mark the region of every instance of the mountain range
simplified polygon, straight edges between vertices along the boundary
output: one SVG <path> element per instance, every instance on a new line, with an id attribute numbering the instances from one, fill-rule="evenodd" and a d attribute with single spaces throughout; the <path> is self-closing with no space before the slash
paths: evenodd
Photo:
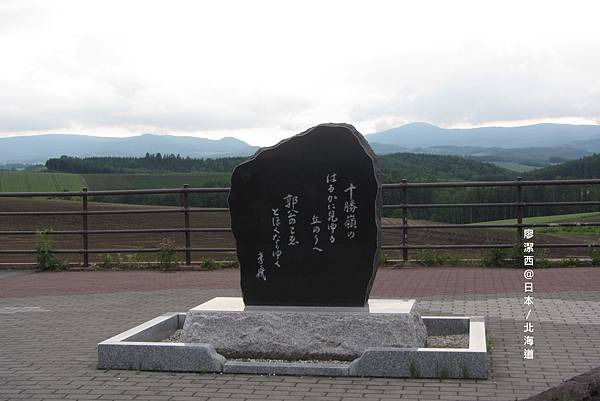
<path id="1" fill-rule="evenodd" d="M 445 129 L 426 123 L 411 123 L 400 127 L 365 135 L 376 153 L 385 154 L 402 152 L 457 155 L 482 161 L 497 162 L 512 162 L 535 165 L 544 165 L 583 157 L 600 152 L 600 125 L 539 124 L 519 127 L 488 127 L 457 129 Z M 123 138 L 112 138 L 82 135 L 50 134 L 46 135 L 0 138 L 0 165 L 20 163 L 43 163 L 49 158 L 65 155 L 80 157 L 99 156 L 143 156 L 148 153 L 178 154 L 195 158 L 210 158 L 252 155 L 258 148 L 236 138 L 228 137 L 217 140 L 196 137 L 147 134 Z"/>
<path id="2" fill-rule="evenodd" d="M 80 157 L 103 156 L 130 156 L 139 157 L 149 153 L 178 154 L 195 158 L 211 158 L 235 156 L 245 156 L 253 154 L 258 148 L 236 138 L 228 137 L 216 140 L 187 136 L 156 135 L 150 134 L 121 138 L 115 138 L 81 135 L 57 134 L 0 138 L 0 164 L 25 163 L 42 163 L 50 158 L 64 155 Z"/>

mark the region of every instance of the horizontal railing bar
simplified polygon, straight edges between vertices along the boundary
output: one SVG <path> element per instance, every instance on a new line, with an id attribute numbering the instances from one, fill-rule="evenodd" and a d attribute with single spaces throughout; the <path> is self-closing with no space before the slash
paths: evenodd
<path id="1" fill-rule="evenodd" d="M 68 215 L 81 215 L 84 213 L 81 211 L 26 211 L 22 212 L 0 212 L 0 216 L 39 216 Z"/>
<path id="2" fill-rule="evenodd" d="M 217 187 L 213 188 L 175 188 L 153 189 L 118 190 L 114 190 L 80 191 L 50 192 L 0 192 L 0 197 L 79 197 L 85 194 L 89 196 L 120 195 L 144 195 L 181 193 L 185 192 L 192 193 L 227 193 L 230 189 L 226 187 Z"/>
<path id="3" fill-rule="evenodd" d="M 202 208 L 204 207 L 191 207 L 187 209 L 190 212 L 229 212 L 229 208 L 208 207 Z"/>
<path id="4" fill-rule="evenodd" d="M 401 204 L 384 204 L 382 209 L 396 209 L 405 208 L 414 209 L 423 208 L 468 207 L 510 207 L 521 206 L 525 207 L 534 206 L 591 206 L 600 205 L 600 201 L 557 201 L 555 202 L 502 202 L 480 203 L 445 203 L 435 204 L 431 203 Z"/>
<path id="5" fill-rule="evenodd" d="M 184 212 L 185 208 L 159 208 L 137 209 L 100 210 L 88 210 L 87 215 L 106 215 L 129 214 L 149 214 L 172 213 L 177 213 Z M 46 215 L 50 216 L 55 215 L 83 215 L 87 213 L 83 211 L 26 211 L 22 212 L 0 212 L 0 216 L 42 216 Z M 228 212 L 229 208 L 189 208 L 188 212 Z"/>
<path id="6" fill-rule="evenodd" d="M 113 210 L 88 210 L 87 215 L 98 215 L 121 214 L 139 214 L 162 213 L 176 213 L 183 212 L 183 208 L 155 208 L 151 209 L 146 209 Z M 55 215 L 83 215 L 87 213 L 83 211 L 27 211 L 23 212 L 0 212 L 0 216 L 42 216 L 46 215 L 50 216 Z"/>
<path id="7" fill-rule="evenodd" d="M 523 202 L 523 206 L 579 206 L 577 205 L 584 206 L 591 206 L 600 205 L 600 201 L 551 201 L 549 202 Z"/>
<path id="8" fill-rule="evenodd" d="M 444 187 L 478 187 L 501 186 L 505 187 L 518 186 L 541 186 L 546 185 L 550 186 L 573 185 L 589 185 L 600 184 L 600 179 L 575 179 L 573 180 L 532 180 L 528 181 L 524 180 L 516 181 L 477 181 L 465 182 L 461 181 L 457 182 L 415 182 L 382 184 L 383 189 L 384 188 L 396 189 L 406 187 L 411 188 Z"/>
<path id="9" fill-rule="evenodd" d="M 382 245 L 381 248 L 383 250 L 392 250 L 413 249 L 466 249 L 473 248 L 471 249 L 482 248 L 511 248 L 515 247 L 515 244 L 453 244 L 449 245 L 446 244 L 442 245 L 406 245 L 405 247 L 401 245 Z"/>
<path id="10" fill-rule="evenodd" d="M 392 204 L 382 205 L 383 209 L 393 209 L 406 208 L 410 209 L 423 208 L 433 208 L 456 207 L 501 207 L 499 206 L 508 207 L 512 207 L 520 204 L 516 202 L 497 202 L 493 203 L 451 203 L 431 204 L 427 203 L 407 204 Z M 521 205 L 525 205 L 523 202 Z"/>
<path id="11" fill-rule="evenodd" d="M 445 244 L 443 245 L 407 245 L 404 247 L 401 245 L 382 245 L 381 250 L 392 250 L 413 249 L 483 249 L 506 248 L 514 248 L 516 244 Z M 540 244 L 536 243 L 535 248 L 591 248 L 600 247 L 600 243 L 579 243 L 559 244 L 561 243 L 553 244 Z"/>
<path id="12" fill-rule="evenodd" d="M 160 252 L 162 248 L 130 248 L 114 249 L 111 248 L 107 249 L 88 249 L 87 253 L 141 253 Z M 237 248 L 210 248 L 189 248 L 190 251 L 197 252 L 235 252 Z M 68 254 L 79 254 L 83 253 L 83 249 L 53 249 L 51 253 Z M 0 254 L 34 254 L 38 252 L 35 250 L 4 250 L 0 250 Z M 186 248 L 175 248 L 175 252 L 185 252 Z"/>
<path id="13" fill-rule="evenodd" d="M 176 213 L 183 212 L 185 209 L 177 207 L 173 207 L 171 208 L 153 208 L 133 209 L 101 210 L 88 210 L 87 215 L 99 215 L 136 214 L 147 214 Z"/>
<path id="14" fill-rule="evenodd" d="M 186 231 L 193 232 L 232 232 L 231 228 L 225 227 L 221 227 L 217 228 L 191 228 L 187 230 L 184 228 L 173 228 L 141 229 L 129 229 L 113 230 L 109 229 L 91 230 L 86 231 L 82 230 L 49 230 L 45 232 L 46 234 L 59 235 L 80 235 L 85 233 L 92 234 L 115 234 L 138 233 L 160 233 L 164 232 L 179 233 L 185 233 Z M 9 230 L 0 231 L 0 235 L 34 235 L 38 233 L 38 230 L 27 230 L 25 231 Z"/>
<path id="15" fill-rule="evenodd" d="M 442 228 L 455 229 L 486 228 L 506 228 L 529 227 L 533 228 L 540 227 L 591 227 L 600 226 L 600 222 L 583 222 L 581 223 L 575 222 L 573 223 L 535 223 L 529 224 L 525 223 L 519 224 L 518 223 L 512 224 L 486 224 L 482 223 L 468 224 L 425 224 L 403 225 L 402 224 L 396 225 L 381 225 L 382 229 L 420 229 L 433 228 L 438 229 Z"/>

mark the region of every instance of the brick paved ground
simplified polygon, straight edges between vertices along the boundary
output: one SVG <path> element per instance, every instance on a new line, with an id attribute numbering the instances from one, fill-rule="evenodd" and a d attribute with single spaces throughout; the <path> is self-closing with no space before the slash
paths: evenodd
<path id="1" fill-rule="evenodd" d="M 385 379 L 195 374 L 96 370 L 96 343 L 167 311 L 184 311 L 215 296 L 239 296 L 237 271 L 169 273 L 127 272 L 23 274 L 0 273 L 0 400 L 25 399 L 202 400 L 393 400 L 495 400 L 510 401 L 537 393 L 600 364 L 600 269 L 553 269 L 536 271 L 536 360 L 524 362 L 521 357 L 523 313 L 520 271 L 515 269 L 424 269 L 382 270 L 374 287 L 374 296 L 416 297 L 422 314 L 485 314 L 494 348 L 490 355 L 490 378 L 486 380 Z"/>

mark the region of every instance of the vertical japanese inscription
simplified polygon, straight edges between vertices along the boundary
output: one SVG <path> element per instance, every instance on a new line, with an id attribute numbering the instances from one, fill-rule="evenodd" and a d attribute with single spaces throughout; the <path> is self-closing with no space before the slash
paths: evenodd
<path id="1" fill-rule="evenodd" d="M 300 213 L 296 210 L 296 206 L 298 202 L 298 195 L 287 194 L 289 195 L 284 196 L 285 206 L 284 206 L 287 211 L 288 224 L 289 228 L 288 246 L 295 246 L 300 244 L 297 238 L 296 233 L 296 216 Z"/>
<path id="2" fill-rule="evenodd" d="M 358 208 L 354 198 L 354 192 L 357 188 L 351 182 L 348 187 L 343 191 L 348 194 L 348 200 L 345 201 L 344 206 L 344 211 L 346 214 L 346 218 L 344 224 L 345 229 L 346 227 L 347 238 L 351 239 L 355 238 L 356 234 L 355 230 L 358 228 L 357 225 L 356 212 Z"/>
<path id="3" fill-rule="evenodd" d="M 321 230 L 320 225 L 322 222 L 316 214 L 313 214 L 312 219 L 310 224 L 312 228 L 313 241 L 313 245 L 312 249 L 317 252 L 321 252 L 324 250 L 323 249 L 319 247 L 319 235 Z"/>
<path id="4" fill-rule="evenodd" d="M 336 189 L 335 184 L 337 181 L 336 173 L 331 173 L 326 176 L 326 183 L 328 184 L 327 191 L 328 192 L 327 199 L 327 208 L 328 212 L 327 223 L 327 229 L 329 233 L 329 241 L 331 244 L 335 243 L 336 238 L 335 233 L 337 226 L 338 219 L 336 215 L 336 209 L 335 200 L 337 200 Z"/>
<path id="5" fill-rule="evenodd" d="M 282 253 L 280 242 L 281 242 L 281 235 L 279 227 L 281 226 L 281 220 L 279 214 L 279 208 L 272 208 L 272 234 L 273 248 L 272 255 L 274 259 L 274 267 L 280 267 L 280 260 Z"/>

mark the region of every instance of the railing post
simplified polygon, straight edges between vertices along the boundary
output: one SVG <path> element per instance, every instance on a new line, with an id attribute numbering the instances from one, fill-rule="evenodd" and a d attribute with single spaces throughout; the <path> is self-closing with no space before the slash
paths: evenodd
<path id="1" fill-rule="evenodd" d="M 189 200 L 188 191 L 189 185 L 185 183 L 183 187 L 182 197 L 184 212 L 185 241 L 185 251 L 186 265 L 191 265 L 191 249 L 190 251 L 191 245 L 190 229 L 189 206 Z"/>
<path id="2" fill-rule="evenodd" d="M 88 197 L 87 192 L 89 188 L 85 187 L 81 189 L 83 193 L 82 196 L 82 212 L 83 210 L 82 219 L 82 229 L 83 251 L 83 267 L 89 267 L 88 238 Z"/>
<path id="3" fill-rule="evenodd" d="M 517 177 L 516 181 L 516 198 L 517 204 L 516 208 L 517 228 L 517 245 L 522 242 L 523 234 L 523 229 L 522 224 L 523 222 L 524 208 L 522 204 L 523 200 L 522 179 L 522 177 Z"/>
<path id="4" fill-rule="evenodd" d="M 402 243 L 403 261 L 405 264 L 408 260 L 407 238 L 408 233 L 407 224 L 407 203 L 408 199 L 407 192 L 407 180 L 402 178 L 402 205 L 403 203 L 402 210 L 402 222 L 403 226 L 402 233 Z"/>

